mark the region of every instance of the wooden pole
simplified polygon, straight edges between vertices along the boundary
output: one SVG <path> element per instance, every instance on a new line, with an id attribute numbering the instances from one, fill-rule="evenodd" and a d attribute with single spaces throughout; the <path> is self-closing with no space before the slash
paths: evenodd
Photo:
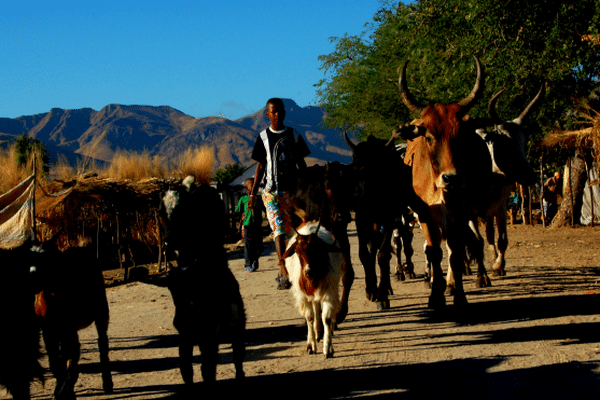
<path id="1" fill-rule="evenodd" d="M 543 201 L 544 184 L 543 173 L 543 154 L 540 159 L 540 178 L 541 182 L 540 199 L 540 203 L 542 219 L 543 226 L 545 229 L 546 225 L 546 218 Z"/>
<path id="2" fill-rule="evenodd" d="M 33 187 L 31 212 L 32 214 L 32 225 L 31 230 L 32 240 L 35 244 L 37 242 L 36 221 L 36 209 L 35 205 L 36 201 L 35 196 L 37 184 L 36 167 L 37 162 L 36 157 L 36 153 L 34 150 L 33 155 Z"/>

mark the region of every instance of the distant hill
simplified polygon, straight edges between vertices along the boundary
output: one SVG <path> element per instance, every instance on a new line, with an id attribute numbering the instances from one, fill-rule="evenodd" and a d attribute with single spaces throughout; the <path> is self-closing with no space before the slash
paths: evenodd
<path id="1" fill-rule="evenodd" d="M 191 147 L 209 146 L 215 149 L 217 169 L 236 162 L 244 166 L 252 165 L 251 152 L 258 133 L 270 124 L 264 108 L 253 114 L 234 121 L 218 117 L 195 118 L 167 106 L 156 107 L 135 105 L 131 106 L 111 104 L 98 111 L 88 108 L 73 110 L 53 109 L 46 113 L 12 119 L 0 117 L 0 146 L 9 142 L 16 136 L 25 133 L 44 142 L 53 160 L 57 160 L 58 154 L 62 154 L 73 163 L 78 158 L 86 156 L 109 162 L 117 150 L 146 151 L 151 154 L 172 158 Z M 351 162 L 351 153 L 339 131 L 327 129 L 320 126 L 325 114 L 321 107 L 300 107 L 293 100 L 283 99 L 287 111 L 285 124 L 295 128 L 303 134 L 311 150 L 308 164 L 321 163 L 330 161 Z"/>

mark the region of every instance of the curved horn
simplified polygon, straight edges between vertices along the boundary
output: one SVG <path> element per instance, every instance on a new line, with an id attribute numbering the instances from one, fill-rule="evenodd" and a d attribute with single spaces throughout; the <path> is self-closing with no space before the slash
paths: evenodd
<path id="1" fill-rule="evenodd" d="M 387 143 L 386 141 L 385 147 L 394 146 L 394 143 L 396 138 L 399 137 L 398 131 L 395 129 L 392 134 L 392 135 L 388 141 Z"/>
<path id="2" fill-rule="evenodd" d="M 527 107 L 522 112 L 517 119 L 514 120 L 515 123 L 520 124 L 525 119 L 527 115 L 536 104 L 539 99 L 541 96 L 544 86 L 544 84 L 542 84 L 540 89 L 537 94 Z"/>
<path id="3" fill-rule="evenodd" d="M 356 149 L 356 146 L 349 138 L 346 131 L 344 131 L 344 138 L 346 142 L 350 149 L 351 149 L 352 153 L 354 153 Z"/>
<path id="4" fill-rule="evenodd" d="M 488 113 L 490 118 L 494 124 L 500 124 L 503 122 L 502 121 L 499 117 L 496 112 L 496 104 L 497 100 L 502 93 L 508 89 L 504 87 L 491 98 L 488 105 Z"/>
<path id="5" fill-rule="evenodd" d="M 420 115 L 424 112 L 425 107 L 415 102 L 415 101 L 410 94 L 408 90 L 408 86 L 405 78 L 408 61 L 406 61 L 403 66 L 400 73 L 398 86 L 399 84 L 400 93 L 404 104 L 414 113 Z"/>
<path id="6" fill-rule="evenodd" d="M 481 97 L 483 93 L 484 87 L 484 77 L 481 64 L 478 58 L 474 56 L 476 64 L 477 70 L 477 76 L 475 85 L 472 90 L 470 94 L 464 99 L 457 103 L 461 108 L 461 113 L 466 114 L 475 104 Z"/>

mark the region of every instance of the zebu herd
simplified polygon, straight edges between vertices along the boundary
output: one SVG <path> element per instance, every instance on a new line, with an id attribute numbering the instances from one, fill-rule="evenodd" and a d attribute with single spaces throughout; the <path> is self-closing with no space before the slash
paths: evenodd
<path id="1" fill-rule="evenodd" d="M 308 327 L 307 352 L 316 353 L 317 340 L 324 338 L 323 354 L 333 356 L 332 334 L 348 313 L 348 297 L 354 279 L 347 230 L 351 210 L 355 212 L 360 261 L 365 271 L 366 296 L 382 310 L 390 307 L 390 263 L 394 239 L 398 253 L 401 246 L 412 249 L 407 221 L 408 214 L 414 213 L 425 236 L 427 283 L 432 286 L 428 306 L 439 309 L 444 307 L 446 290 L 452 290 L 455 306 L 464 307 L 468 304 L 461 278 L 471 259 L 476 261 L 479 287 L 490 285 L 483 259 L 484 240 L 478 229 L 480 218 L 485 220 L 488 244 L 497 256 L 491 268 L 493 273 L 505 274 L 507 188 L 516 182 L 527 185 L 532 183 L 532 171 L 524 156 L 521 123 L 541 96 L 541 90 L 521 115 L 512 121 L 501 121 L 495 112 L 496 95 L 490 100 L 489 117 L 470 119 L 467 113 L 482 96 L 485 78 L 479 60 L 475 59 L 477 67 L 476 84 L 466 98 L 454 104 L 419 105 L 411 96 L 406 81 L 406 63 L 401 70 L 399 84 L 402 101 L 419 118 L 396 129 L 389 141 L 369 137 L 357 145 L 345 136 L 354 158 L 351 165 L 332 164 L 311 168 L 301 177 L 294 201 L 296 234 L 286 250 L 286 267 L 293 280 L 293 292 Z M 12 264 L 10 280 L 3 279 L 0 295 L 10 307 L 1 311 L 2 321 L 19 321 L 17 331 L 2 330 L 0 345 L 0 383 L 17 399 L 28 399 L 30 382 L 42 378 L 39 332 L 41 328 L 52 374 L 56 377 L 55 399 L 75 398 L 74 388 L 78 375 L 79 343 L 76 331 L 95 322 L 98 332 L 105 392 L 112 391 L 106 334 L 108 307 L 102 281 L 93 265 L 75 269 L 92 271 L 89 276 L 73 278 L 69 271 L 57 278 L 55 266 L 89 265 L 89 256 L 63 254 L 48 248 L 22 248 L 1 253 L 2 260 Z M 237 378 L 242 379 L 245 348 L 245 312 L 237 281 L 229 269 L 223 245 L 224 208 L 215 191 L 206 185 L 197 185 L 188 177 L 178 186 L 161 195 L 159 207 L 167 248 L 177 256 L 177 266 L 165 277 L 151 282 L 169 288 L 175 307 L 174 324 L 179 333 L 179 356 L 181 373 L 185 384 L 193 384 L 192 349 L 196 344 L 201 349 L 203 382 L 215 381 L 218 346 L 221 342 L 232 343 Z M 406 269 L 401 263 L 397 268 L 397 277 L 415 277 L 409 250 L 406 254 Z M 446 241 L 450 263 L 446 279 L 442 270 L 442 241 Z M 393 140 L 400 137 L 408 141 L 406 154 L 396 151 Z M 494 244 L 494 225 L 498 230 L 498 244 Z"/>

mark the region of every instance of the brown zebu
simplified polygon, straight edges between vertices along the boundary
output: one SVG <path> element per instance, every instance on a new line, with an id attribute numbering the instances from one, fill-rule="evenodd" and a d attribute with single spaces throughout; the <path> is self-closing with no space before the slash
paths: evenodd
<path id="1" fill-rule="evenodd" d="M 350 246 L 347 229 L 348 224 L 351 220 L 352 181 L 353 177 L 351 168 L 338 162 L 332 162 L 322 166 L 313 166 L 302 171 L 299 177 L 296 192 L 292 199 L 295 212 L 293 222 L 295 226 L 300 224 L 295 222 L 298 217 L 303 221 L 320 221 L 321 226 L 330 232 L 340 246 L 345 260 L 341 277 L 343 289 L 341 301 L 341 306 L 336 318 L 337 323 L 343 322 L 348 313 L 348 305 L 349 295 L 355 276 L 350 257 Z"/>
<path id="2" fill-rule="evenodd" d="M 109 360 L 109 343 L 107 333 L 109 322 L 109 310 L 102 271 L 93 254 L 84 248 L 71 248 L 63 252 L 59 251 L 52 239 L 42 245 L 43 252 L 40 256 L 40 264 L 36 265 L 42 290 L 35 297 L 35 312 L 39 319 L 51 371 L 56 379 L 54 395 L 56 399 L 75 399 L 74 388 L 79 376 L 80 344 L 77 332 L 95 323 L 97 334 L 104 393 L 111 393 L 113 389 Z"/>
<path id="3" fill-rule="evenodd" d="M 370 136 L 365 141 L 355 144 L 345 134 L 345 139 L 353 154 L 352 166 L 355 174 L 356 198 L 354 202 L 355 218 L 359 247 L 359 257 L 365 271 L 366 291 L 368 300 L 376 302 L 379 309 L 386 309 L 390 307 L 388 295 L 393 293 L 390 280 L 390 263 L 392 250 L 391 241 L 394 229 L 408 206 L 416 213 L 427 241 L 426 254 L 428 263 L 441 269 L 442 252 L 440 246 L 439 232 L 434 224 L 429 207 L 423 200 L 416 195 L 411 182 L 411 169 L 404 164 L 400 153 L 396 151 L 390 142 Z M 442 281 L 435 281 L 430 304 L 438 302 L 433 297 L 444 297 L 445 283 L 442 276 Z M 380 267 L 380 282 L 377 286 L 376 262 Z"/>
<path id="4" fill-rule="evenodd" d="M 28 244 L 12 250 L 0 250 L 0 263 L 2 274 L 0 282 L 0 387 L 5 387 L 15 400 L 30 400 L 30 389 L 31 383 L 36 381 L 43 382 L 43 369 L 39 361 L 42 356 L 40 349 L 40 333 L 34 310 L 35 293 L 39 288 L 36 277 L 30 272 L 35 263 L 35 250 L 31 250 Z"/>
<path id="5" fill-rule="evenodd" d="M 467 303 L 462 282 L 462 278 L 467 258 L 466 249 L 468 245 L 472 256 L 479 260 L 483 260 L 483 246 L 468 225 L 473 216 L 489 203 L 489 189 L 491 170 L 491 160 L 484 142 L 477 136 L 475 123 L 463 120 L 469 111 L 482 96 L 484 87 L 484 77 L 480 61 L 475 57 L 477 72 L 476 82 L 470 94 L 461 101 L 451 104 L 436 104 L 424 106 L 417 103 L 410 94 L 405 76 L 407 61 L 402 67 L 399 79 L 400 92 L 404 103 L 410 110 L 419 115 L 420 119 L 415 125 L 407 124 L 394 131 L 409 141 L 404 162 L 412 166 L 412 180 L 414 189 L 418 196 L 428 204 L 449 250 L 449 263 L 455 278 L 454 303 L 459 306 Z M 441 268 L 432 265 L 434 288 L 444 281 Z M 434 291 L 429 305 L 435 307 L 445 305 L 445 297 Z"/>

